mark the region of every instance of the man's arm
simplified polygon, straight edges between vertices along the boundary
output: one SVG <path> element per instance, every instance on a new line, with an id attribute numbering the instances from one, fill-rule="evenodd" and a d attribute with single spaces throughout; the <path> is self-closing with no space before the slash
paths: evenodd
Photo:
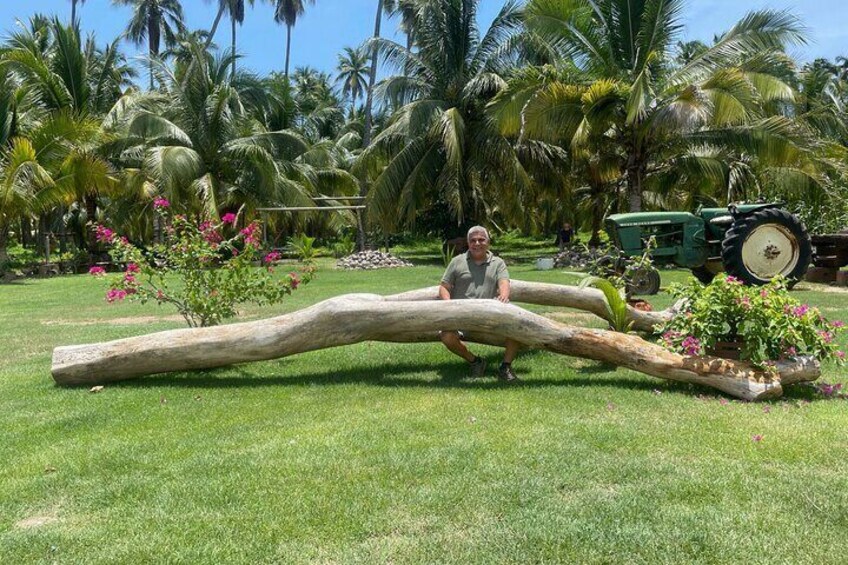
<path id="1" fill-rule="evenodd" d="M 439 286 L 439 298 L 442 300 L 451 300 L 450 286 L 447 282 L 442 281 Z"/>
<path id="2" fill-rule="evenodd" d="M 510 280 L 507 278 L 503 278 L 498 280 L 498 293 L 497 298 L 500 302 L 505 303 L 509 303 L 510 289 Z"/>

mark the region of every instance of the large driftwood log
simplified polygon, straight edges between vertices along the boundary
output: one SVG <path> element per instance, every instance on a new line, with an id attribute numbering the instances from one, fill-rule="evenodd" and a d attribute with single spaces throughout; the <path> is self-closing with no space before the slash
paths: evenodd
<path id="1" fill-rule="evenodd" d="M 206 328 L 173 330 L 97 344 L 55 348 L 52 375 L 58 384 L 94 384 L 128 379 L 148 374 L 219 367 L 238 363 L 278 358 L 298 353 L 370 340 L 398 342 L 435 341 L 439 330 L 463 329 L 471 340 L 499 345 L 507 336 L 529 347 L 611 363 L 660 378 L 709 386 L 743 399 L 754 400 L 780 396 L 783 384 L 816 379 L 819 375 L 818 363 L 808 360 L 778 366 L 775 376 L 756 370 L 749 365 L 716 358 L 684 357 L 668 351 L 635 335 L 565 325 L 515 306 L 491 300 L 476 300 L 423 302 L 361 294 L 340 296 L 289 314 L 266 320 Z"/>

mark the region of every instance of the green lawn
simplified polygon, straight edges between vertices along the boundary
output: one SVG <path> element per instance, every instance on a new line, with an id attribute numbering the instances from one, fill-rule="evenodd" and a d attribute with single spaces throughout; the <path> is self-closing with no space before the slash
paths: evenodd
<path id="1" fill-rule="evenodd" d="M 172 311 L 150 305 L 104 303 L 102 281 L 83 275 L 0 285 L 0 563 L 403 563 L 686 562 L 843 563 L 848 552 L 848 401 L 822 397 L 809 387 L 792 388 L 783 400 L 754 404 L 729 400 L 706 389 L 671 383 L 587 361 L 541 352 L 523 354 L 514 364 L 524 383 L 513 387 L 463 378 L 468 368 L 438 345 L 363 344 L 212 371 L 156 376 L 110 385 L 97 395 L 84 388 L 57 388 L 48 374 L 53 346 L 106 340 L 182 326 Z M 245 310 L 244 320 L 271 316 L 347 292 L 391 293 L 437 283 L 441 269 L 436 265 L 381 272 L 337 272 L 324 260 L 317 279 L 279 307 Z M 848 294 L 802 284 L 798 297 L 822 308 L 828 317 L 848 319 Z M 511 267 L 513 278 L 568 283 L 577 278 L 522 263 Z M 563 321 L 601 326 L 599 322 L 555 308 L 532 307 Z M 847 382 L 842 369 L 826 366 L 823 382 Z M 477 347 L 493 364 L 499 361 L 499 349 Z M 684 272 L 664 272 L 664 281 L 683 280 Z M 670 301 L 663 293 L 651 301 L 661 307 Z"/>

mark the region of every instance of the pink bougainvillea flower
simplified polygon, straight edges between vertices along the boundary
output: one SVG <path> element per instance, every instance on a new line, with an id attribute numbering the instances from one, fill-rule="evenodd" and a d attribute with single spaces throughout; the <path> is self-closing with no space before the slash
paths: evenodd
<path id="1" fill-rule="evenodd" d="M 272 251 L 265 256 L 263 260 L 266 264 L 269 264 L 279 260 L 281 257 L 280 253 L 275 251 Z"/>
<path id="2" fill-rule="evenodd" d="M 133 263 L 129 263 L 126 268 L 126 273 L 138 273 L 140 272 L 140 268 L 137 264 Z"/>
<path id="3" fill-rule="evenodd" d="M 99 266 L 92 266 L 89 270 L 89 274 L 93 275 L 94 276 L 102 276 L 106 274 L 106 272 L 104 268 Z"/>
<path id="4" fill-rule="evenodd" d="M 222 223 L 227 224 L 234 224 L 236 220 L 236 214 L 232 213 L 226 213 L 221 219 Z"/>
<path id="5" fill-rule="evenodd" d="M 726 278 L 727 283 L 742 284 L 742 281 L 741 281 L 737 278 L 729 274 Z"/>
<path id="6" fill-rule="evenodd" d="M 688 336 L 682 341 L 681 346 L 685 354 L 692 356 L 698 355 L 700 351 L 701 345 L 699 340 L 693 336 Z"/>
<path id="7" fill-rule="evenodd" d="M 843 321 L 837 320 L 832 322 L 832 326 L 836 328 L 841 328 L 845 326 L 845 324 Z"/>
<path id="8" fill-rule="evenodd" d="M 809 306 L 805 304 L 803 304 L 799 306 L 794 308 L 793 313 L 796 317 L 801 317 L 805 315 L 809 310 Z"/>
<path id="9" fill-rule="evenodd" d="M 831 343 L 834 337 L 832 333 L 824 330 L 818 331 L 818 335 L 823 339 L 825 343 Z"/>
<path id="10" fill-rule="evenodd" d="M 297 273 L 293 272 L 292 271 L 289 275 L 291 287 L 293 290 L 297 288 L 300 283 L 300 279 Z"/>
<path id="11" fill-rule="evenodd" d="M 157 197 L 154 201 L 153 203 L 153 207 L 157 209 L 168 208 L 170 207 L 170 202 L 166 199 L 161 197 Z"/>
<path id="12" fill-rule="evenodd" d="M 116 301 L 120 301 L 126 298 L 127 294 L 126 290 L 120 289 L 110 289 L 106 295 L 106 300 L 111 303 Z"/>
<path id="13" fill-rule="evenodd" d="M 840 360 L 844 360 L 846 355 L 844 351 L 839 350 L 835 352 L 835 354 Z"/>
<path id="14" fill-rule="evenodd" d="M 132 285 L 137 284 L 137 281 L 135 277 L 132 273 L 128 272 L 124 274 L 124 281 L 128 284 Z"/>
<path id="15" fill-rule="evenodd" d="M 761 434 L 754 434 L 756 435 L 752 436 L 752 441 L 757 442 L 761 442 L 763 439 L 763 435 Z"/>
<path id="16" fill-rule="evenodd" d="M 760 292 L 760 296 L 763 298 L 767 298 L 768 296 L 768 292 L 766 289 L 762 289 Z"/>
<path id="17" fill-rule="evenodd" d="M 787 348 L 786 353 L 787 356 L 793 357 L 797 355 L 797 349 L 793 346 L 791 346 Z"/>
<path id="18" fill-rule="evenodd" d="M 115 235 L 112 230 L 101 225 L 97 225 L 95 229 L 95 236 L 97 241 L 103 243 L 108 243 L 112 241 Z"/>

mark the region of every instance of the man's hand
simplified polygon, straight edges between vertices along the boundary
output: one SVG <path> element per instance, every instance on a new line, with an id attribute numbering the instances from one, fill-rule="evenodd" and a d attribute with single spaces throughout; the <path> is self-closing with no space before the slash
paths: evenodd
<path id="1" fill-rule="evenodd" d="M 510 289 L 510 283 L 509 279 L 500 279 L 498 282 L 498 291 L 497 300 L 503 303 L 509 303 Z"/>
<path id="2" fill-rule="evenodd" d="M 451 300 L 450 290 L 445 283 L 441 283 L 439 287 L 439 298 L 442 300 Z"/>

